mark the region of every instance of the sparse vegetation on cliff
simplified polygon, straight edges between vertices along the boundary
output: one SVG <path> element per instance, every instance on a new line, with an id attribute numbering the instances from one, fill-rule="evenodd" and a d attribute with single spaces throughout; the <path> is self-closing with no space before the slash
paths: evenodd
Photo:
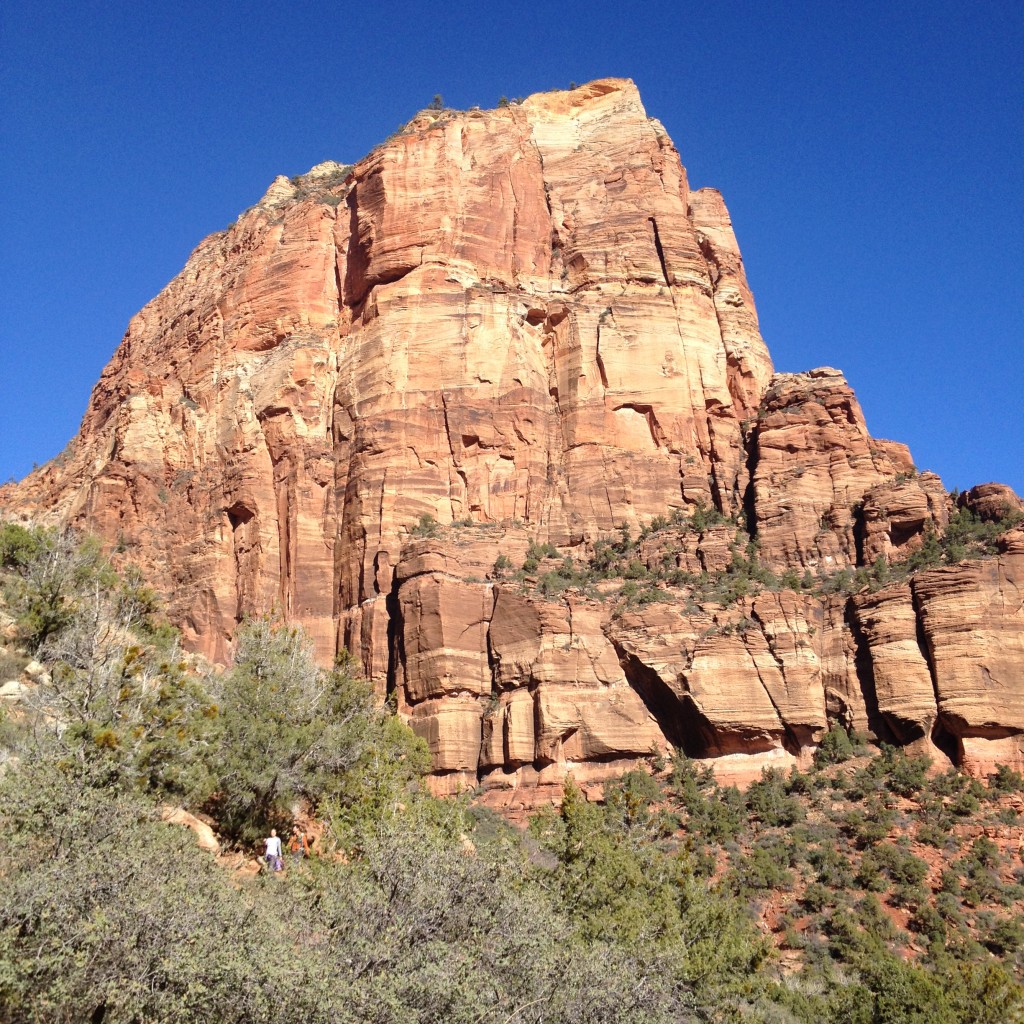
<path id="1" fill-rule="evenodd" d="M 869 566 L 809 570 L 776 572 L 762 564 L 758 541 L 751 537 L 741 521 L 699 504 L 691 509 L 653 518 L 634 539 L 628 527 L 622 527 L 618 539 L 597 539 L 587 560 L 563 554 L 553 545 L 532 543 L 519 575 L 520 582 L 530 582 L 543 597 L 555 597 L 572 588 L 591 596 L 607 597 L 612 591 L 598 584 L 619 581 L 618 595 L 628 607 L 669 600 L 712 603 L 727 607 L 763 591 L 789 590 L 821 597 L 878 590 L 890 583 L 906 580 L 920 571 L 973 558 L 987 558 L 999 553 L 999 538 L 1024 520 L 1024 514 L 1010 508 L 1002 515 L 984 519 L 967 507 L 958 507 L 942 532 L 926 527 L 920 546 L 903 559 L 891 562 L 881 555 Z M 704 560 L 701 541 L 714 530 L 726 531 L 716 542 L 728 550 L 728 562 L 722 569 L 680 569 L 688 550 L 697 564 Z"/>

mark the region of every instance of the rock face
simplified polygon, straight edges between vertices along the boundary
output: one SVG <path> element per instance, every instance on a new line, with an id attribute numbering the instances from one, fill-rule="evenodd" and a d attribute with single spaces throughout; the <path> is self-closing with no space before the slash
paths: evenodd
<path id="1" fill-rule="evenodd" d="M 998 559 L 936 569 L 872 594 L 829 594 L 806 580 L 909 557 L 945 528 L 955 507 L 936 476 L 916 473 L 905 446 L 871 439 L 856 399 L 838 370 L 773 375 L 727 211 L 717 191 L 691 190 L 674 146 L 629 81 L 609 79 L 491 111 L 425 112 L 353 167 L 325 163 L 299 179 L 280 178 L 229 230 L 203 240 L 180 275 L 136 316 L 94 391 L 79 434 L 62 457 L 0 495 L 9 512 L 52 516 L 98 533 L 148 572 L 191 646 L 218 660 L 230 659 L 233 631 L 244 616 L 274 610 L 305 626 L 325 662 L 346 645 L 430 744 L 440 790 L 483 783 L 498 804 L 526 806 L 571 771 L 585 783 L 673 745 L 744 773 L 764 763 L 802 763 L 833 720 L 900 742 L 936 742 L 953 757 L 986 764 L 986 742 L 1019 759 L 1024 656 L 1020 540 L 1010 539 Z M 669 537 L 657 531 L 639 547 L 639 562 L 681 573 L 669 601 L 640 606 L 578 588 L 552 597 L 498 569 L 529 563 L 533 544 L 582 560 L 603 537 L 714 509 L 719 519 Z M 785 585 L 732 593 L 727 602 L 695 598 L 694 579 L 734 573 L 747 540 L 757 541 L 756 562 Z M 982 520 L 1022 506 L 1013 493 L 989 484 L 962 499 Z"/>
<path id="2" fill-rule="evenodd" d="M 922 574 L 914 579 L 913 590 L 926 649 L 932 669 L 939 712 L 944 727 L 956 738 L 963 759 L 981 765 L 1005 759 L 1008 743 L 1019 755 L 1021 734 L 1024 730 L 1024 691 L 1021 668 L 1024 663 L 1024 529 L 1006 533 L 998 559 L 966 562 Z M 992 752 L 987 741 L 999 741 Z"/>

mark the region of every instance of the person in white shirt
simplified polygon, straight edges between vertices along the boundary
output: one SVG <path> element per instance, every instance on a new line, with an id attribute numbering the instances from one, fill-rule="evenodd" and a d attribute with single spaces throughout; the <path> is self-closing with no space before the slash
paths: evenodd
<path id="1" fill-rule="evenodd" d="M 264 858 L 269 868 L 276 871 L 280 871 L 282 867 L 282 845 L 281 840 L 277 835 L 276 830 L 272 829 L 269 837 L 265 839 L 265 853 Z"/>

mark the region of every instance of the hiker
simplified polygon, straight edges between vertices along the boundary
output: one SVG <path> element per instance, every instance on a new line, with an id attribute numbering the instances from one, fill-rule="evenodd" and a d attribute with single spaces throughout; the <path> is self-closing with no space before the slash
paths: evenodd
<path id="1" fill-rule="evenodd" d="M 306 834 L 299 826 L 295 826 L 292 833 L 288 848 L 296 863 L 309 856 L 310 850 Z"/>
<path id="2" fill-rule="evenodd" d="M 275 829 L 272 829 L 269 837 L 265 839 L 265 853 L 264 858 L 269 868 L 275 871 L 279 871 L 283 868 L 282 853 L 282 846 L 280 838 L 278 837 Z"/>

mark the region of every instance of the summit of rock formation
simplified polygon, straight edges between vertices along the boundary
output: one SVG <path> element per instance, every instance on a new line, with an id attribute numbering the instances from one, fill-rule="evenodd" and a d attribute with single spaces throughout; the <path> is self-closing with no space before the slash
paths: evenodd
<path id="1" fill-rule="evenodd" d="M 93 392 L 80 431 L 61 457 L 0 494 L 7 513 L 47 517 L 95 532 L 144 569 L 191 647 L 224 662 L 242 617 L 275 611 L 307 629 L 325 663 L 346 646 L 430 745 L 439 790 L 482 785 L 498 805 L 528 805 L 571 772 L 583 783 L 675 746 L 738 773 L 803 761 L 834 721 L 894 742 L 934 745 L 959 763 L 1020 763 L 1024 708 L 1024 532 L 1010 530 L 991 554 L 888 579 L 880 567 L 905 563 L 944 535 L 953 516 L 995 521 L 1022 508 L 1011 490 L 987 484 L 954 501 L 934 474 L 918 474 L 904 445 L 871 438 L 858 402 L 839 370 L 774 374 L 728 213 L 717 190 L 691 189 L 674 145 L 629 80 L 607 79 L 488 111 L 426 111 L 352 167 L 329 161 L 294 179 L 279 177 L 235 225 L 202 241 L 180 274 L 136 316 Z M 627 532 L 635 549 L 628 573 L 659 591 L 657 601 L 634 601 L 611 585 L 538 586 L 538 552 L 571 583 L 575 569 Z M 708 590 L 708 580 L 731 580 L 727 596 Z M 873 585 L 849 583 L 873 566 Z"/>

